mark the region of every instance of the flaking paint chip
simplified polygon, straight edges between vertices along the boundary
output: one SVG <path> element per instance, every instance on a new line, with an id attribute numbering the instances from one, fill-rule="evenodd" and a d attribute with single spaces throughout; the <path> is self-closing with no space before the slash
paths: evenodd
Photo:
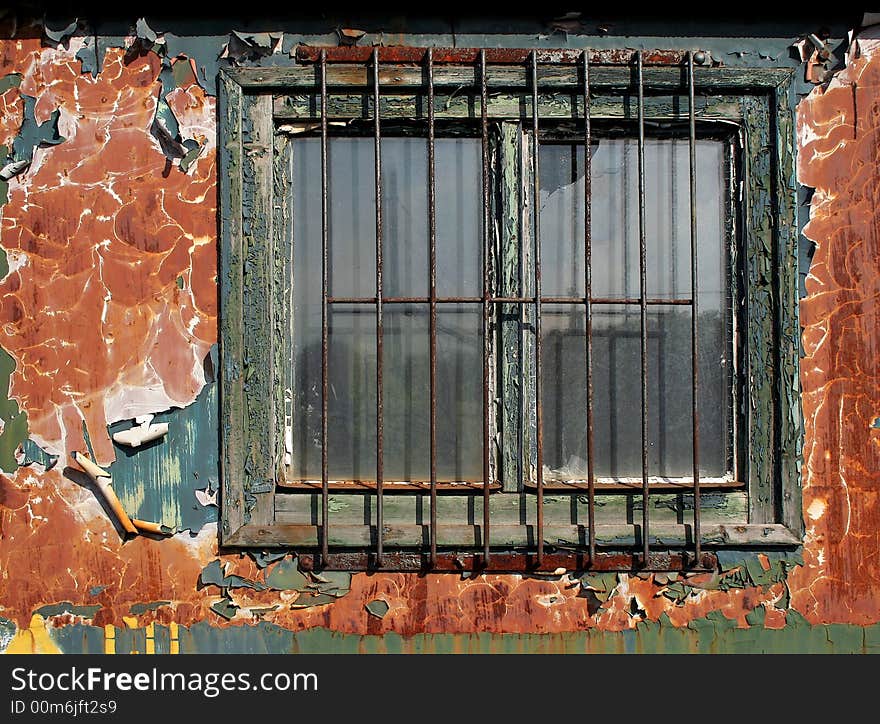
<path id="1" fill-rule="evenodd" d="M 369 614 L 381 619 L 386 615 L 390 607 L 384 600 L 377 599 L 365 604 L 365 608 Z"/>

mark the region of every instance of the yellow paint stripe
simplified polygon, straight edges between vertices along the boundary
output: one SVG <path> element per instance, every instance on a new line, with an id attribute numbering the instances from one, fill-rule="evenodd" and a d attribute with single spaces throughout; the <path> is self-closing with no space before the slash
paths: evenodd
<path id="1" fill-rule="evenodd" d="M 104 654 L 116 654 L 115 633 L 115 626 L 108 624 L 104 626 L 105 641 Z"/>
<path id="2" fill-rule="evenodd" d="M 178 625 L 176 622 L 172 622 L 169 624 L 170 642 L 170 647 L 169 654 L 179 654 Z"/>
<path id="3" fill-rule="evenodd" d="M 154 623 L 151 623 L 146 626 L 145 654 L 155 654 Z"/>
<path id="4" fill-rule="evenodd" d="M 17 631 L 5 650 L 5 653 L 61 654 L 62 652 L 49 635 L 45 620 L 42 616 L 34 613 L 27 629 Z"/>

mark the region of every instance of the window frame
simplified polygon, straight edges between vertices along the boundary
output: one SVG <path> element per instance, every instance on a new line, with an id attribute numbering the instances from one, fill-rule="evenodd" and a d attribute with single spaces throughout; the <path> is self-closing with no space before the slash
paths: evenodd
<path id="1" fill-rule="evenodd" d="M 296 88 L 317 89 L 316 65 L 307 63 L 291 67 L 221 69 L 219 78 L 221 241 L 220 245 L 221 459 L 220 542 L 226 547 L 290 547 L 306 551 L 316 549 L 316 527 L 278 523 L 275 512 L 275 483 L 283 473 L 284 399 L 277 372 L 284 367 L 284 258 L 275 238 L 286 222 L 287 210 L 270 191 L 287 183 L 274 160 L 276 107 L 289 110 Z M 744 370 L 745 388 L 744 476 L 748 486 L 748 524 L 704 528 L 701 540 L 703 547 L 793 548 L 801 544 L 803 528 L 800 500 L 800 454 L 802 439 L 798 382 L 797 249 L 796 187 L 794 157 L 792 70 L 777 68 L 729 68 L 709 64 L 693 69 L 701 117 L 738 125 L 741 194 L 738 220 L 742 286 Z M 599 61 L 591 72 L 591 118 L 604 113 L 624 116 L 633 110 L 631 51 L 596 52 Z M 680 63 L 645 68 L 645 88 L 682 90 L 684 70 Z M 544 50 L 549 61 L 563 60 L 559 66 L 545 65 L 544 80 L 559 76 L 561 85 L 578 71 L 577 54 Z M 389 61 L 382 80 L 396 76 L 401 86 L 423 88 L 421 66 Z M 528 77 L 519 78 L 518 65 L 505 66 L 507 54 L 502 61 L 488 67 L 522 97 L 528 96 Z M 637 524 L 630 531 L 601 537 L 610 553 L 607 561 L 638 543 Z M 355 568 L 372 566 L 353 542 L 338 558 L 314 564 Z M 689 546 L 686 524 L 681 535 L 662 533 L 656 549 L 670 552 Z M 360 94 L 370 87 L 368 61 L 347 69 Z M 396 568 L 425 569 L 424 550 L 399 555 Z M 533 568 L 535 563 L 493 554 L 496 567 L 514 570 Z M 656 568 L 687 566 L 686 557 L 669 556 L 665 567 L 661 555 L 654 562 Z M 569 542 L 578 550 L 579 566 L 601 567 L 601 560 L 583 561 L 583 540 Z M 643 52 L 645 58 L 682 57 L 666 51 Z M 572 93 L 567 118 L 577 117 L 576 98 Z M 408 49 L 417 63 L 425 49 Z M 362 547 L 371 545 L 371 533 L 366 529 Z M 677 109 L 676 118 L 687 119 L 687 110 Z M 372 49 L 346 49 L 356 62 L 356 52 Z M 545 556 L 547 566 L 563 559 Z"/>

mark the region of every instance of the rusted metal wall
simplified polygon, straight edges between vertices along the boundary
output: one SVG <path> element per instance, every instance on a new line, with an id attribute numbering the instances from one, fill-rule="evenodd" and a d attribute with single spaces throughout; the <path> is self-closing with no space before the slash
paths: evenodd
<path id="1" fill-rule="evenodd" d="M 0 214 L 0 242 L 8 268 L 0 283 L 0 346 L 8 356 L 9 399 L 0 409 L 0 465 L 0 647 L 12 650 L 80 650 L 99 635 L 106 651 L 121 631 L 143 631 L 146 643 L 165 630 L 172 651 L 181 627 L 210 626 L 216 640 L 246 650 L 271 650 L 276 637 L 265 621 L 289 631 L 324 630 L 342 634 L 404 636 L 430 651 L 432 634 L 559 634 L 558 650 L 572 649 L 572 632 L 603 631 L 611 638 L 656 623 L 694 632 L 727 620 L 733 629 L 782 630 L 811 641 L 811 624 L 880 624 L 880 499 L 880 370 L 878 366 L 880 251 L 876 192 L 880 168 L 877 109 L 880 98 L 880 41 L 856 39 L 842 68 L 826 86 L 816 85 L 798 105 L 799 180 L 814 189 L 806 235 L 816 246 L 801 307 L 804 355 L 801 368 L 805 430 L 803 489 L 807 535 L 802 557 L 753 555 L 716 573 L 685 576 L 609 574 L 551 577 L 384 574 L 302 574 L 292 559 L 217 553 L 216 389 L 211 352 L 217 336 L 216 110 L 211 68 L 237 60 L 288 62 L 293 40 L 262 34 L 198 37 L 157 36 L 146 26 L 123 38 L 82 34 L 48 39 L 41 26 L 11 27 L 7 18 L 0 44 L 0 142 L 11 159 L 31 158 L 28 166 L 0 187 L 6 196 Z M 96 495 L 69 455 L 87 451 L 111 473 L 123 505 L 131 515 L 166 524 L 173 536 L 137 536 L 124 543 Z M 131 455 L 114 446 L 109 435 L 140 414 L 163 412 L 170 430 L 164 443 Z M 555 32 L 539 42 L 566 45 L 571 36 Z M 338 648 L 343 638 L 327 638 L 326 649 Z M 438 35 L 433 40 L 451 46 L 457 38 Z M 739 44 L 759 54 L 763 42 Z M 255 632 L 244 643 L 241 626 Z"/>

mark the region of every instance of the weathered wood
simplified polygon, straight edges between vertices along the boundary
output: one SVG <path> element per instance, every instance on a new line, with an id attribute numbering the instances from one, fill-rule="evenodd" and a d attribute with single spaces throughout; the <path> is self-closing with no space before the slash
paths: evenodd
<path id="1" fill-rule="evenodd" d="M 703 546 L 718 546 L 733 545 L 739 547 L 796 546 L 800 540 L 782 525 L 736 526 L 704 526 L 701 538 Z M 319 526 L 279 524 L 268 526 L 245 525 L 226 544 L 230 546 L 238 546 L 315 548 L 319 542 Z M 480 525 L 439 525 L 436 530 L 438 547 L 478 548 L 482 546 L 482 531 Z M 429 530 L 427 525 L 392 525 L 383 526 L 383 544 L 390 548 L 422 548 L 428 539 Z M 637 525 L 598 525 L 596 531 L 596 545 L 603 548 L 632 548 L 641 545 L 641 533 Z M 536 545 L 535 527 L 523 525 L 493 525 L 490 532 L 492 546 L 498 548 L 527 548 Z M 375 526 L 331 526 L 329 533 L 331 547 L 374 547 L 377 536 Z M 690 525 L 658 524 L 652 527 L 649 542 L 652 548 L 680 548 L 693 545 Z M 544 543 L 549 547 L 584 548 L 587 538 L 585 526 L 569 525 L 544 525 Z"/>
<path id="2" fill-rule="evenodd" d="M 775 120 L 776 189 L 777 257 L 774 267 L 777 271 L 778 347 L 778 427 L 777 440 L 779 480 L 778 485 L 776 518 L 797 534 L 802 536 L 804 528 L 801 489 L 803 425 L 800 401 L 799 356 L 800 325 L 798 311 L 798 254 L 797 185 L 794 153 L 794 116 L 791 78 L 779 84 L 774 92 Z"/>
<path id="3" fill-rule="evenodd" d="M 503 296 L 519 296 L 521 292 L 520 237 L 522 206 L 520 195 L 521 180 L 519 164 L 522 129 L 517 123 L 501 123 L 496 163 L 500 193 L 496 196 L 497 242 L 495 253 L 498 265 L 498 293 Z M 515 304 L 502 304 L 499 311 L 499 319 L 501 340 L 499 367 L 501 386 L 502 481 L 505 491 L 521 490 L 523 486 L 522 445 L 523 437 L 521 429 L 522 409 L 524 404 L 521 363 L 523 354 L 520 306 Z"/>
<path id="4" fill-rule="evenodd" d="M 705 492 L 701 494 L 704 521 L 711 524 L 738 525 L 747 521 L 747 495 L 745 491 L 731 492 Z M 534 494 L 514 493 L 494 493 L 489 500 L 491 521 L 501 524 L 519 524 L 534 523 L 536 519 L 536 499 Z M 361 524 L 368 520 L 375 521 L 375 504 L 367 494 L 335 494 L 329 500 L 331 526 Z M 319 494 L 276 494 L 276 521 L 286 523 L 319 524 Z M 403 524 L 426 524 L 429 514 L 429 497 L 423 494 L 385 495 L 383 502 L 386 519 Z M 481 496 L 440 495 L 436 504 L 440 522 L 460 524 L 476 524 L 482 521 L 483 503 Z M 544 518 L 551 524 L 587 523 L 587 495 L 557 495 L 544 493 Z M 630 522 L 641 508 L 641 493 L 626 495 L 597 495 L 595 516 L 597 523 L 616 524 Z M 651 494 L 649 502 L 653 520 L 659 522 L 682 523 L 689 519 L 693 498 L 692 494 L 665 494 Z"/>
<path id="5" fill-rule="evenodd" d="M 744 259 L 746 292 L 745 327 L 747 356 L 746 365 L 748 400 L 746 415 L 750 492 L 749 521 L 755 523 L 775 523 L 774 500 L 775 467 L 777 463 L 776 434 L 777 357 L 775 349 L 777 308 L 774 221 L 775 210 L 773 162 L 776 143 L 770 128 L 770 101 L 766 95 L 743 97 L 744 128 L 743 171 Z"/>
<path id="6" fill-rule="evenodd" d="M 242 286 L 241 219 L 242 191 L 241 160 L 241 112 L 242 92 L 238 82 L 222 71 L 219 77 L 219 113 L 225 132 L 219 149 L 219 195 L 222 200 L 219 259 L 220 309 L 221 401 L 222 411 L 221 434 L 221 474 L 222 482 L 220 539 L 224 542 L 244 524 L 243 454 L 242 431 L 243 403 L 242 374 Z"/>
<path id="7" fill-rule="evenodd" d="M 320 96 L 313 92 L 281 95 L 274 99 L 273 111 L 276 120 L 283 123 L 316 118 L 320 115 Z M 481 113 L 481 98 L 472 91 L 458 91 L 451 94 L 437 93 L 434 100 L 435 116 L 438 120 L 467 118 L 478 120 Z M 423 87 L 415 94 L 385 94 L 380 99 L 380 112 L 383 118 L 427 119 L 427 96 Z M 333 120 L 358 118 L 366 120 L 372 118 L 373 99 L 366 90 L 360 93 L 332 94 L 328 95 L 328 117 Z M 578 119 L 583 117 L 582 102 L 576 93 L 540 93 L 538 98 L 539 114 L 542 119 Z M 695 100 L 695 114 L 699 120 L 721 120 L 738 121 L 741 117 L 740 97 L 728 95 L 699 96 Z M 487 111 L 491 118 L 516 120 L 531 114 L 532 99 L 530 94 L 494 93 L 488 98 Z M 630 94 L 613 96 L 599 94 L 591 99 L 591 118 L 599 119 L 635 118 L 637 99 Z M 687 97 L 662 95 L 645 97 L 646 119 L 688 119 L 689 101 Z"/>
<path id="8" fill-rule="evenodd" d="M 772 89 L 791 74 L 791 70 L 733 67 L 699 68 L 695 69 L 695 88 L 720 93 L 727 89 Z M 228 70 L 229 74 L 249 90 L 268 90 L 276 88 L 316 87 L 318 83 L 318 66 L 308 64 L 287 67 L 241 68 Z M 531 87 L 530 69 L 526 63 L 519 65 L 487 65 L 487 82 L 490 92 L 503 89 L 526 89 Z M 385 90 L 409 87 L 422 87 L 427 83 L 426 70 L 420 66 L 387 64 L 379 67 L 379 86 Z M 367 64 L 334 63 L 327 66 L 327 88 L 372 86 L 372 71 Z M 538 64 L 538 88 L 580 88 L 582 70 L 575 64 Z M 434 68 L 434 84 L 436 88 L 451 87 L 479 88 L 479 65 L 438 65 Z M 646 89 L 687 89 L 686 70 L 682 67 L 645 67 L 643 76 Z M 590 79 L 592 88 L 629 88 L 635 85 L 632 67 L 623 66 L 597 66 L 591 69 Z"/>

